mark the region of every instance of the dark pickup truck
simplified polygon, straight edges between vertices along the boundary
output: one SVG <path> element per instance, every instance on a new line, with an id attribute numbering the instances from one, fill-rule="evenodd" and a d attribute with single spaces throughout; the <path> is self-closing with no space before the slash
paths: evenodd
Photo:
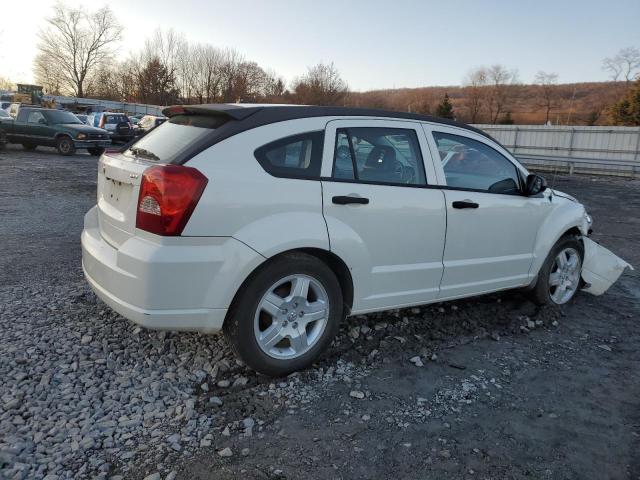
<path id="1" fill-rule="evenodd" d="M 15 119 L 0 118 L 0 146 L 7 143 L 13 143 L 22 144 L 26 150 L 33 150 L 39 146 L 47 146 L 56 147 L 59 153 L 63 155 L 73 155 L 77 149 L 87 149 L 90 154 L 96 156 L 101 155 L 111 143 L 109 133 L 103 129 L 92 127 L 82 123 L 76 116 L 69 112 L 59 110 L 34 107 L 21 107 Z"/>

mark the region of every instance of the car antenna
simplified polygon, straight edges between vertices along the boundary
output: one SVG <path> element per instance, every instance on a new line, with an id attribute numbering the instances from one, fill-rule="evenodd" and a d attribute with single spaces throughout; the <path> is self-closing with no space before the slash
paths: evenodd
<path id="1" fill-rule="evenodd" d="M 551 184 L 550 192 L 550 196 L 549 198 L 550 202 L 553 200 L 554 190 L 557 173 L 558 167 L 557 162 L 554 166 L 553 174 Z"/>

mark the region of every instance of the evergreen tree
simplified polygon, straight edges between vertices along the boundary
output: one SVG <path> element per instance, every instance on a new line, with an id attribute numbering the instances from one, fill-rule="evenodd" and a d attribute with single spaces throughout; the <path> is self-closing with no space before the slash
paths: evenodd
<path id="1" fill-rule="evenodd" d="M 514 124 L 514 121 L 511 115 L 511 112 L 507 112 L 504 117 L 501 118 L 498 122 L 498 124 L 505 125 L 510 125 Z"/>
<path id="2" fill-rule="evenodd" d="M 622 99 L 611 107 L 610 111 L 610 115 L 614 125 L 631 126 L 640 126 L 640 78 L 638 78 Z"/>
<path id="3" fill-rule="evenodd" d="M 453 106 L 450 101 L 449 97 L 447 93 L 445 93 L 444 97 L 441 103 L 437 105 L 436 112 L 436 116 L 439 117 L 449 119 L 454 119 L 455 115 L 454 113 Z"/>

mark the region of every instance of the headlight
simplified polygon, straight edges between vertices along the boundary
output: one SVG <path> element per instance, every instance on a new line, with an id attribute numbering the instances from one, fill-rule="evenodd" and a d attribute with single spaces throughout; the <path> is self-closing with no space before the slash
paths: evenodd
<path id="1" fill-rule="evenodd" d="M 80 133 L 77 135 L 77 139 L 81 140 L 86 138 L 87 136 L 87 135 L 83 133 Z"/>
<path id="2" fill-rule="evenodd" d="M 584 218 L 589 225 L 591 225 L 593 223 L 592 218 L 585 210 L 584 214 Z"/>

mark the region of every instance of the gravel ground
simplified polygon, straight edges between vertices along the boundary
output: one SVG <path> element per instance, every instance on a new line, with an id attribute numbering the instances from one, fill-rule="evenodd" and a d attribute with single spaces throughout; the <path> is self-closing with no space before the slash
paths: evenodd
<path id="1" fill-rule="evenodd" d="M 0 153 L 0 238 L 3 250 L 0 273 L 0 477 L 12 479 L 129 478 L 133 479 L 406 478 L 640 479 L 640 374 L 640 337 L 637 326 L 640 309 L 640 282 L 637 272 L 627 273 L 604 297 L 581 295 L 562 309 L 537 308 L 518 292 L 350 318 L 329 351 L 314 368 L 277 381 L 256 375 L 234 359 L 221 337 L 142 330 L 106 308 L 82 281 L 79 239 L 83 214 L 94 204 L 96 159 L 85 154 L 66 159 L 45 148 L 31 154 L 12 147 Z M 608 178 L 560 177 L 555 186 L 581 199 L 595 218 L 595 238 L 638 267 L 640 182 Z"/>

